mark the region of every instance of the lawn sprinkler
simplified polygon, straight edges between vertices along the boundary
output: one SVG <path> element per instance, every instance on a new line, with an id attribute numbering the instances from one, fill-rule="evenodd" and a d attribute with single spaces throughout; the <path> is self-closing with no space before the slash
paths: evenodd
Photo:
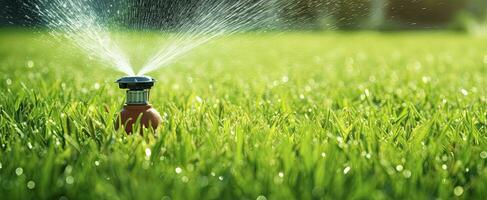
<path id="1" fill-rule="evenodd" d="M 119 85 L 119 89 L 128 89 L 126 92 L 126 102 L 120 114 L 119 119 L 116 124 L 117 130 L 120 124 L 124 127 L 127 134 L 131 134 L 133 126 L 139 119 L 141 125 L 146 128 L 152 127 L 154 130 L 161 124 L 162 118 L 158 112 L 148 103 L 150 90 L 153 85 L 154 87 L 155 79 L 147 76 L 127 76 L 121 78 L 116 81 Z M 143 129 L 141 128 L 141 134 Z"/>

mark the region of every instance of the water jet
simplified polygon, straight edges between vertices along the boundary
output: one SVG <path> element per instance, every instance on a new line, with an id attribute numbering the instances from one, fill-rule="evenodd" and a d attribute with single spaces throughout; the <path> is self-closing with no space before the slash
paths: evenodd
<path id="1" fill-rule="evenodd" d="M 126 89 L 126 101 L 123 107 L 117 120 L 116 127 L 117 131 L 120 125 L 124 127 L 127 134 L 132 134 L 134 125 L 140 121 L 141 129 L 141 135 L 143 128 L 153 128 L 154 130 L 162 123 L 162 118 L 156 109 L 155 110 L 149 102 L 149 98 L 150 90 L 153 87 L 156 80 L 150 77 L 146 76 L 126 76 L 117 80 L 116 83 L 118 83 L 120 89 Z"/>

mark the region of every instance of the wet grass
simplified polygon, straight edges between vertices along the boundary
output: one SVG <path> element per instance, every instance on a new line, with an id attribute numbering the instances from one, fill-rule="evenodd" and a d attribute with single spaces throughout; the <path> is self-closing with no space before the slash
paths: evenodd
<path id="1" fill-rule="evenodd" d="M 204 46 L 171 66 L 150 74 L 159 80 L 152 92 L 151 102 L 164 116 L 163 126 L 154 134 L 128 136 L 114 129 L 113 121 L 123 103 L 124 93 L 112 82 L 122 75 L 104 68 L 103 64 L 89 59 L 80 51 L 50 42 L 42 35 L 16 31 L 5 31 L 0 33 L 0 195 L 2 199 L 266 199 L 309 199 L 314 198 L 337 199 L 481 199 L 487 197 L 487 39 L 447 33 L 404 33 L 400 34 L 348 33 L 297 33 L 236 36 Z M 141 37 L 135 41 L 147 44 L 147 52 L 141 51 L 139 55 L 149 54 L 156 37 Z M 144 58 L 138 57 L 133 61 L 143 63 Z"/>

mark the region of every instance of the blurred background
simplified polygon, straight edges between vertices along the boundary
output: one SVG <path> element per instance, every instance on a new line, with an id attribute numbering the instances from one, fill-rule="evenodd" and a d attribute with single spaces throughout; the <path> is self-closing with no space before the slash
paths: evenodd
<path id="1" fill-rule="evenodd" d="M 475 33 L 487 33 L 487 0 L 274 0 L 276 5 L 286 5 L 275 11 L 278 19 L 275 27 L 284 30 L 377 30 L 386 31 L 420 29 L 445 29 Z M 26 6 L 27 0 L 1 0 L 0 5 L 0 26 L 20 26 L 33 27 L 42 26 L 39 17 L 30 9 Z M 167 6 L 158 8 L 159 13 L 164 16 L 177 14 L 178 10 Z M 144 3 L 137 3 L 131 6 L 138 6 L 140 10 L 151 9 L 152 0 L 145 0 Z M 195 1 L 186 2 L 179 0 L 167 0 L 158 2 L 169 5 L 176 1 L 180 4 L 190 4 Z M 133 24 L 140 23 L 145 15 L 140 15 L 139 23 L 134 15 Z M 96 2 L 109 4 L 111 0 L 100 0 Z M 130 21 L 126 26 L 130 27 Z"/>

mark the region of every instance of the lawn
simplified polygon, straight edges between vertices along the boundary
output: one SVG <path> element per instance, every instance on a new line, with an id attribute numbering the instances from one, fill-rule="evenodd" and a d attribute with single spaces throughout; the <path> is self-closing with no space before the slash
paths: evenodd
<path id="1" fill-rule="evenodd" d="M 128 136 L 121 131 L 116 131 L 113 123 L 124 102 L 124 93 L 113 81 L 124 75 L 103 66 L 101 62 L 89 58 L 84 52 L 65 45 L 65 41 L 55 41 L 44 33 L 33 33 L 21 30 L 2 30 L 0 36 L 0 199 L 292 199 L 484 199 L 487 195 L 487 39 L 454 33 L 428 32 L 384 33 L 290 33 L 242 34 L 218 40 L 203 46 L 168 66 L 150 74 L 158 80 L 151 93 L 151 103 L 163 116 L 163 124 L 155 133 Z M 153 33 L 126 33 L 121 35 L 125 48 L 131 50 L 133 63 L 144 63 L 146 57 L 159 48 L 158 43 L 164 39 Z"/>

